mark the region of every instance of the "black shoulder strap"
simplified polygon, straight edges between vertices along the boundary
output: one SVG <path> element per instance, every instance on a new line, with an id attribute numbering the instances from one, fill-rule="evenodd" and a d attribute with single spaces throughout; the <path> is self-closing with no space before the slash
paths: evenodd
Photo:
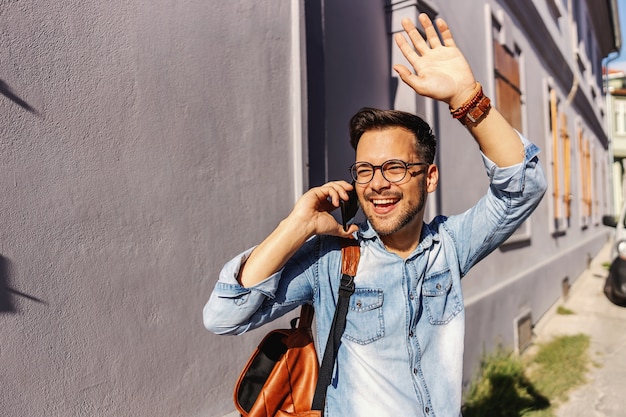
<path id="1" fill-rule="evenodd" d="M 358 241 L 353 239 L 341 239 L 342 261 L 342 276 L 339 291 L 339 298 L 328 339 L 321 365 L 317 384 L 312 404 L 312 410 L 320 410 L 323 417 L 324 411 L 327 388 L 330 384 L 335 361 L 342 335 L 345 329 L 350 296 L 354 293 L 354 278 L 357 271 L 360 255 L 360 247 Z"/>

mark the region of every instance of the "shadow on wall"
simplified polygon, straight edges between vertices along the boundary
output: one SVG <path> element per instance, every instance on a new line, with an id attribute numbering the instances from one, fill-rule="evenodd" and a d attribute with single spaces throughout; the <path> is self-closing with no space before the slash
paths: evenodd
<path id="1" fill-rule="evenodd" d="M 10 261 L 5 257 L 0 255 L 0 313 L 16 313 L 17 309 L 14 303 L 14 297 L 19 296 L 38 303 L 46 304 L 43 300 L 10 288 L 9 284 L 10 282 Z"/>
<path id="2" fill-rule="evenodd" d="M 37 114 L 37 111 L 25 101 L 12 92 L 10 88 L 7 83 L 0 79 L 0 93 L 24 109 L 32 113 Z"/>

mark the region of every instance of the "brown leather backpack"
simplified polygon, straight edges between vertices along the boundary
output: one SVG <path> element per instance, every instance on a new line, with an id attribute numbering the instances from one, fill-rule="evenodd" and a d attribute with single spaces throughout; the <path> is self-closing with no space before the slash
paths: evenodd
<path id="1" fill-rule="evenodd" d="M 315 348 L 311 327 L 314 313 L 313 306 L 306 304 L 302 306 L 298 326 L 293 321 L 290 329 L 273 330 L 267 334 L 255 350 L 242 371 L 235 386 L 234 393 L 234 402 L 237 409 L 243 417 L 312 417 L 321 416 L 325 403 L 325 393 L 330 381 L 339 342 L 344 329 L 349 297 L 354 290 L 354 278 L 359 263 L 360 249 L 356 240 L 342 239 L 342 277 L 337 308 L 320 370 Z"/>
<path id="2" fill-rule="evenodd" d="M 291 415 L 310 410 L 317 381 L 319 367 L 311 329 L 313 314 L 313 307 L 305 303 L 301 309 L 298 328 L 274 330 L 267 334 L 256 349 L 243 370 L 235 386 L 235 406 L 243 417 L 275 417 L 280 410 L 289 414 L 284 415 Z"/>

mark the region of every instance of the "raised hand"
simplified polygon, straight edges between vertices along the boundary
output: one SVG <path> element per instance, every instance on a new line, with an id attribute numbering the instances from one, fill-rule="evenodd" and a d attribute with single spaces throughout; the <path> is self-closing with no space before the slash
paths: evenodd
<path id="1" fill-rule="evenodd" d="M 463 54 L 457 47 L 447 23 L 441 18 L 436 19 L 437 28 L 441 34 L 441 39 L 430 18 L 425 14 L 419 14 L 419 21 L 425 31 L 426 41 L 421 35 L 411 20 L 406 18 L 402 20 L 403 29 L 411 41 L 412 47 L 408 42 L 403 34 L 396 34 L 395 39 L 396 43 L 413 68 L 413 72 L 403 65 L 399 64 L 394 65 L 394 69 L 399 75 L 403 81 L 421 95 L 445 102 L 452 108 L 457 108 L 472 94 L 476 81 L 469 65 Z"/>

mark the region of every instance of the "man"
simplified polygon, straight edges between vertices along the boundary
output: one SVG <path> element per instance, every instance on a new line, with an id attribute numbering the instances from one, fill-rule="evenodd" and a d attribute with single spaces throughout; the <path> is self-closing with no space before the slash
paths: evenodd
<path id="1" fill-rule="evenodd" d="M 368 222 L 345 231 L 329 213 L 345 201 L 352 186 L 344 181 L 331 182 L 308 191 L 298 201 L 293 210 L 262 243 L 226 264 L 214 291 L 203 312 L 206 327 L 215 332 L 237 334 L 269 322 L 304 303 L 312 303 L 316 311 L 318 352 L 322 356 L 335 308 L 340 277 L 339 237 L 353 237 L 360 243 L 361 256 L 346 327 L 338 353 L 332 383 L 327 392 L 325 416 L 456 416 L 460 415 L 464 320 L 460 278 L 477 262 L 505 241 L 536 207 L 545 191 L 545 180 L 537 158 L 538 148 L 519 135 L 488 102 L 461 52 L 457 49 L 447 24 L 439 18 L 436 22 L 441 38 L 429 18 L 422 14 L 419 19 L 426 33 L 426 41 L 407 18 L 401 23 L 413 46 L 400 34 L 395 40 L 416 73 L 399 64 L 394 67 L 401 78 L 419 94 L 446 102 L 479 144 L 491 183 L 486 195 L 465 213 L 449 217 L 438 216 L 429 224 L 423 224 L 425 198 L 437 188 L 438 168 L 433 164 L 435 143 L 428 125 L 416 116 L 401 112 L 364 109 L 351 120 L 351 142 L 356 152 L 356 163 L 351 167 L 358 199 Z"/>

